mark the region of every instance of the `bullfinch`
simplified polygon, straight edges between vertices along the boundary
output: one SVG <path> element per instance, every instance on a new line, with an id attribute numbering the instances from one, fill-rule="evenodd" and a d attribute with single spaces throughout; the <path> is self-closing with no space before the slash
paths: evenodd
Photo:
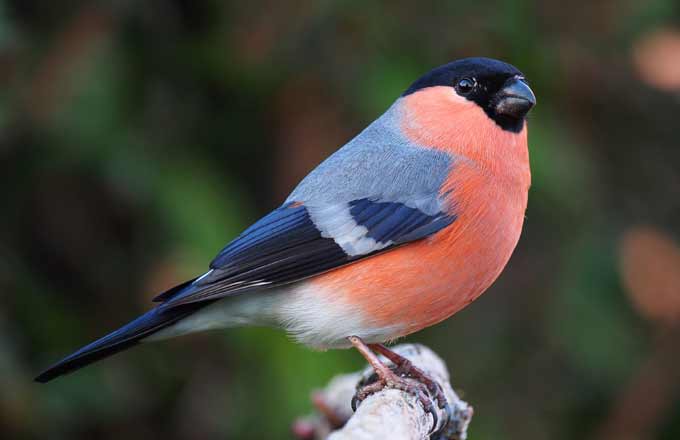
<path id="1" fill-rule="evenodd" d="M 493 283 L 508 262 L 521 234 L 530 183 L 526 116 L 537 100 L 522 73 L 510 64 L 487 58 L 466 58 L 435 68 L 414 82 L 379 118 L 308 174 L 281 205 L 245 230 L 218 253 L 205 273 L 155 296 L 157 306 L 128 324 L 69 355 L 40 374 L 35 380 L 46 382 L 135 345 L 200 331 L 251 325 L 273 326 L 285 329 L 296 341 L 317 349 L 356 347 L 375 369 L 383 384 L 399 385 L 400 378 L 378 360 L 376 351 L 398 364 L 407 364 L 382 344 L 440 322 L 470 304 Z M 428 379 L 414 367 L 409 374 L 429 386 Z"/>

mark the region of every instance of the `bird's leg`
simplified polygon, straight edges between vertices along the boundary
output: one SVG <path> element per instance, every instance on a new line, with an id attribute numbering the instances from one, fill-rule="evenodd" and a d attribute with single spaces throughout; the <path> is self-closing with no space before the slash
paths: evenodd
<path id="1" fill-rule="evenodd" d="M 431 395 L 436 399 L 439 408 L 445 408 L 447 404 L 447 400 L 441 387 L 438 382 L 434 380 L 423 371 L 417 367 L 413 365 L 411 361 L 381 344 L 369 344 L 369 347 L 376 352 L 384 356 L 397 366 L 397 372 L 401 374 L 414 379 L 426 386 Z"/>
<path id="2" fill-rule="evenodd" d="M 429 390 L 426 384 L 408 377 L 400 376 L 384 364 L 361 338 L 354 336 L 348 338 L 351 343 L 367 361 L 374 370 L 377 380 L 364 385 L 360 383 L 356 394 L 352 402 L 352 407 L 355 411 L 359 403 L 370 395 L 387 387 L 401 390 L 415 395 L 423 406 L 426 412 L 432 414 L 433 418 L 433 426 L 437 426 L 438 418 L 434 409 L 428 393 Z M 392 361 L 395 365 L 395 369 L 399 369 L 399 363 Z M 388 355 L 388 359 L 392 360 Z M 396 354 L 390 351 L 391 354 Z M 409 361 L 399 356 L 402 359 Z"/>

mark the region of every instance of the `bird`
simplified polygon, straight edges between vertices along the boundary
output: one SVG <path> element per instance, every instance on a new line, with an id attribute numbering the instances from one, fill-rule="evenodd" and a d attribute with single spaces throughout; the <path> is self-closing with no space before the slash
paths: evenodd
<path id="1" fill-rule="evenodd" d="M 38 375 L 35 380 L 43 383 L 141 343 L 153 342 L 200 331 L 248 326 L 271 326 L 284 329 L 294 340 L 317 350 L 355 347 L 373 367 L 382 385 L 403 383 L 404 379 L 385 366 L 376 353 L 403 367 L 431 391 L 433 381 L 384 345 L 447 319 L 479 297 L 495 281 L 507 264 L 521 236 L 531 180 L 527 135 L 527 115 L 537 102 L 525 76 L 513 65 L 489 57 L 463 58 L 433 69 L 413 82 L 378 118 L 304 177 L 281 205 L 243 231 L 217 254 L 205 273 L 155 296 L 156 306 L 124 326 L 70 354 Z"/>

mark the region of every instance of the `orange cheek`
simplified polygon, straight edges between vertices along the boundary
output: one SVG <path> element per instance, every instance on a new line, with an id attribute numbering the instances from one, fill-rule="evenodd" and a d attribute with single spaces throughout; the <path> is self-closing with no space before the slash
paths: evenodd
<path id="1" fill-rule="evenodd" d="M 469 159 L 482 169 L 501 179 L 507 178 L 514 180 L 528 188 L 530 180 L 526 125 L 520 133 L 513 133 L 502 129 L 475 103 L 460 96 L 450 87 L 438 86 L 422 90 L 402 98 L 403 112 L 401 122 L 402 133 L 412 142 L 424 147 L 442 150 L 454 155 Z"/>

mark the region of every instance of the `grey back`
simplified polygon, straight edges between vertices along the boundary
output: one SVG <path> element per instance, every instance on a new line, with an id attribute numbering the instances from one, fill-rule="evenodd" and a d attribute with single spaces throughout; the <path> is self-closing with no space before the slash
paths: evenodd
<path id="1" fill-rule="evenodd" d="M 365 198 L 391 202 L 399 202 L 428 214 L 433 214 L 441 211 L 440 189 L 450 171 L 454 161 L 452 156 L 444 152 L 422 147 L 412 143 L 402 133 L 399 122 L 402 115 L 400 98 L 379 118 L 353 139 L 329 157 L 301 181 L 285 202 L 302 202 L 309 206 L 321 206 L 332 204 L 343 203 Z"/>

